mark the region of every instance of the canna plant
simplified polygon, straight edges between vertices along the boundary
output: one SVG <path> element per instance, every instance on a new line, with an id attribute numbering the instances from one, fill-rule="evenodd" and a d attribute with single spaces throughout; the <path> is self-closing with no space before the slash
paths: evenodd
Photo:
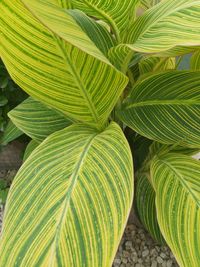
<path id="1" fill-rule="evenodd" d="M 16 131 L 15 127 L 32 138 L 25 153 L 23 165 L 16 176 L 10 189 L 6 205 L 3 227 L 0 243 L 0 267 L 28 266 L 111 267 L 112 263 L 125 227 L 132 204 L 134 190 L 135 194 L 134 204 L 140 219 L 146 228 L 157 241 L 168 243 L 180 266 L 189 267 L 199 267 L 200 258 L 200 163 L 191 157 L 200 149 L 200 0 L 167 0 L 161 1 L 116 0 L 0 0 L 0 55 L 12 78 L 30 97 L 8 113 L 13 125 L 6 135 Z M 191 53 L 190 68 L 179 70 L 179 65 L 184 55 Z"/>

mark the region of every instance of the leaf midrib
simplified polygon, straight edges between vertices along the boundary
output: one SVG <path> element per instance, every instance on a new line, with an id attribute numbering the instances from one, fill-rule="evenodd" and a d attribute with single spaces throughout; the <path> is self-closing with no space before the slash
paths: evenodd
<path id="1" fill-rule="evenodd" d="M 188 183 L 184 181 L 184 177 L 179 173 L 177 169 L 173 167 L 170 163 L 164 160 L 160 159 L 158 160 L 168 167 L 171 171 L 175 173 L 175 174 L 178 179 L 178 180 L 182 185 L 184 189 L 188 192 L 191 197 L 195 202 L 200 209 L 200 202 L 196 196 L 194 194 L 190 188 L 187 184 Z"/>
<path id="2" fill-rule="evenodd" d="M 57 42 L 61 52 L 64 58 L 67 62 L 70 67 L 72 76 L 74 76 L 75 79 L 74 79 L 77 85 L 81 90 L 82 95 L 86 102 L 95 123 L 98 125 L 99 120 L 99 116 L 94 105 L 92 100 L 91 100 L 90 96 L 87 91 L 87 90 L 84 85 L 81 79 L 77 73 L 75 68 L 74 67 L 72 62 L 71 61 L 71 60 L 67 54 L 59 38 L 55 37 L 55 38 Z"/>
<path id="3" fill-rule="evenodd" d="M 78 181 L 79 173 L 81 169 L 88 152 L 95 138 L 98 134 L 97 132 L 90 137 L 85 145 L 78 161 L 76 165 L 75 166 L 70 178 L 68 179 L 71 179 L 71 183 L 69 187 L 67 189 L 66 196 L 63 202 L 61 212 L 60 218 L 56 228 L 55 236 L 52 243 L 52 251 L 50 259 L 49 266 L 52 266 L 53 260 L 54 250 L 57 257 L 57 251 L 59 247 L 59 242 L 62 229 L 62 226 L 65 220 L 65 216 L 67 213 L 68 209 L 70 205 L 71 196 L 75 188 Z"/>
<path id="4" fill-rule="evenodd" d="M 132 103 L 124 107 L 124 109 L 129 109 L 137 107 L 152 106 L 152 105 L 163 106 L 167 105 L 176 106 L 185 106 L 200 105 L 200 100 L 196 101 L 192 99 L 186 100 L 182 99 L 176 100 L 171 99 L 173 100 L 148 100 L 135 103 Z"/>

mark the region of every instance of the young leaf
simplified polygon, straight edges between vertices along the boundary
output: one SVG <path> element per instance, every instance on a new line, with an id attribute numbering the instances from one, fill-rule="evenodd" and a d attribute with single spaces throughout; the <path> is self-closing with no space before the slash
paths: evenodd
<path id="1" fill-rule="evenodd" d="M 200 227 L 199 229 L 200 220 L 200 162 L 187 156 L 176 154 L 169 154 L 160 157 L 156 157 L 152 163 L 151 170 L 151 179 L 156 195 L 156 206 L 159 225 L 163 235 L 180 265 L 184 267 L 192 266 L 193 267 L 199 267 L 200 251 L 199 243 L 200 237 Z"/>
<path id="2" fill-rule="evenodd" d="M 200 14 L 200 0 L 170 0 L 166 1 L 163 1 L 147 11 L 140 17 L 136 21 L 134 25 L 131 29 L 127 36 L 127 43 L 132 44 L 128 46 L 134 50 L 139 52 L 148 53 L 155 53 L 166 50 L 179 45 L 184 46 L 194 46 L 200 45 L 200 22 L 199 18 Z"/>
<path id="3" fill-rule="evenodd" d="M 35 99 L 40 101 L 60 111 L 70 118 L 77 121 L 82 121 L 97 128 L 102 128 L 104 127 L 111 112 L 118 100 L 128 81 L 125 75 L 116 70 L 107 59 L 101 61 L 70 44 L 70 40 L 74 40 L 82 46 L 82 43 L 87 46 L 81 33 L 75 28 L 80 26 L 73 20 L 75 24 L 68 25 L 68 19 L 72 17 L 59 7 L 42 0 L 34 1 L 25 1 L 33 13 L 38 15 L 40 20 L 52 30 L 50 31 L 37 20 L 19 0 L 14 1 L 8 0 L 4 0 L 0 5 L 1 11 L 0 15 L 2 27 L 1 30 L 1 52 L 2 58 L 13 78 L 20 86 L 24 90 Z M 92 51 L 89 44 L 87 49 Z M 69 31 L 72 33 L 68 39 Z M 83 32 L 88 39 L 92 42 L 87 35 Z"/>
<path id="4" fill-rule="evenodd" d="M 24 101 L 11 111 L 9 112 L 9 116 L 12 121 L 19 129 L 38 142 L 42 141 L 49 135 L 68 126 L 73 123 L 67 119 L 63 114 L 49 108 L 43 104 L 29 97 L 29 98 Z"/>
<path id="5" fill-rule="evenodd" d="M 119 115 L 123 122 L 140 134 L 157 141 L 161 143 L 170 144 L 178 143 L 181 146 L 200 148 L 200 96 L 199 92 L 200 80 L 200 73 L 196 71 L 169 71 L 162 73 L 154 74 L 138 82 L 133 89 L 129 97 L 123 105 Z"/>
<path id="6" fill-rule="evenodd" d="M 127 221 L 133 198 L 133 171 L 131 151 L 120 127 L 115 123 L 111 123 L 102 133 L 84 125 L 73 125 L 51 135 L 36 148 L 26 161 L 18 173 L 12 185 L 7 201 L 0 245 L 1 267 L 8 266 L 61 266 L 80 267 L 84 266 L 99 267 L 111 266 Z"/>

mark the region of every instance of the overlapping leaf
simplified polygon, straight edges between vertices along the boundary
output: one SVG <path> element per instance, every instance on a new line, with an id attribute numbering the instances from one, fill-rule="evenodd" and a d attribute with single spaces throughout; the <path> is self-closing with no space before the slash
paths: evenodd
<path id="1" fill-rule="evenodd" d="M 103 128 L 109 116 L 118 99 L 127 83 L 127 78 L 121 73 L 111 66 L 109 62 L 81 29 L 75 21 L 68 13 L 57 6 L 43 0 L 33 1 L 23 0 L 36 17 L 36 14 L 44 24 L 54 32 L 51 32 L 35 19 L 19 0 L 14 2 L 10 0 L 4 0 L 0 2 L 1 12 L 0 16 L 1 20 L 1 52 L 2 58 L 14 80 L 27 92 L 36 99 L 60 111 L 75 120 L 79 120 L 98 128 Z M 96 51 L 102 55 L 102 61 L 82 51 L 84 45 L 87 50 Z M 74 42 L 78 44 L 80 48 L 74 47 Z"/>
<path id="2" fill-rule="evenodd" d="M 161 233 L 159 227 L 157 220 L 156 210 L 155 203 L 155 192 L 146 175 L 147 174 L 141 174 L 137 177 L 136 192 L 136 199 L 137 211 L 139 215 L 139 217 L 142 223 L 152 236 L 152 237 L 160 243 L 165 243 Z"/>
<path id="3" fill-rule="evenodd" d="M 31 140 L 27 146 L 24 153 L 23 157 L 23 161 L 25 161 L 31 154 L 34 150 L 35 149 L 37 148 L 40 143 L 36 142 L 38 141 L 32 140 Z"/>
<path id="4" fill-rule="evenodd" d="M 131 151 L 120 127 L 113 123 L 102 132 L 98 132 L 93 129 L 83 125 L 74 125 L 55 133 L 46 139 L 42 144 L 38 146 L 25 162 L 16 177 L 10 191 L 5 212 L 3 231 L 0 243 L 0 267 L 11 266 L 65 266 L 76 267 L 81 266 L 100 267 L 111 266 L 126 223 L 131 206 L 133 194 L 133 173 Z"/>
<path id="5" fill-rule="evenodd" d="M 179 144 L 180 146 L 184 146 L 196 148 L 200 148 L 200 96 L 199 92 L 200 82 L 200 73 L 196 71 L 170 71 L 152 75 L 138 82 L 133 89 L 129 97 L 123 105 L 119 115 L 123 121 L 125 123 L 139 133 L 149 138 L 165 144 Z"/>
<path id="6" fill-rule="evenodd" d="M 103 20 L 104 21 L 109 24 L 112 30 L 116 36 L 117 40 L 120 41 L 122 33 L 126 30 L 127 30 L 128 26 L 134 21 L 135 17 L 135 9 L 137 5 L 140 2 L 137 0 L 72 0 L 73 7 L 81 10 L 85 12 L 90 15 Z"/>
<path id="7" fill-rule="evenodd" d="M 191 66 L 190 66 L 192 70 L 199 70 L 200 72 L 200 50 L 198 50 L 194 52 L 192 56 L 191 60 L 190 64 L 191 62 Z"/>
<path id="8" fill-rule="evenodd" d="M 128 34 L 127 35 L 127 43 L 132 44 L 128 46 L 134 50 L 141 52 L 148 53 L 155 53 L 166 50 L 179 45 L 184 46 L 191 46 L 200 45 L 200 22 L 199 18 L 200 14 L 200 0 L 167 0 L 169 1 L 164 1 L 156 5 L 152 8 L 145 12 L 142 16 L 138 18 Z"/>
<path id="9" fill-rule="evenodd" d="M 14 140 L 23 134 L 24 133 L 11 122 L 13 121 L 9 121 L 8 125 L 7 125 L 5 130 L 0 137 L 0 145 L 5 145 Z"/>
<path id="10" fill-rule="evenodd" d="M 139 63 L 140 74 L 142 75 L 151 72 L 155 72 L 162 71 L 166 70 L 175 69 L 176 63 L 175 58 L 164 58 L 154 57 L 150 57 L 143 60 Z"/>
<path id="11" fill-rule="evenodd" d="M 63 114 L 49 108 L 43 104 L 30 98 L 29 98 L 23 102 L 11 111 L 9 112 L 9 116 L 14 124 L 25 133 L 33 139 L 39 142 L 43 141 L 47 136 L 72 124 Z"/>
<path id="12" fill-rule="evenodd" d="M 180 266 L 186 267 L 190 266 L 195 267 L 199 267 L 200 251 L 199 241 L 200 239 L 200 229 L 199 227 L 200 221 L 200 163 L 196 160 L 192 159 L 187 156 L 176 154 L 169 154 L 154 159 L 151 169 L 151 180 L 156 193 L 156 204 L 158 220 L 160 228 L 168 244 L 172 250 Z"/>

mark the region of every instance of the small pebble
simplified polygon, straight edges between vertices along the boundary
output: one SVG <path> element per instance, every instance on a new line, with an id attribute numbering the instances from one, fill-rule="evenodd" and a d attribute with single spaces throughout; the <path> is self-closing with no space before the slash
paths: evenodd
<path id="1" fill-rule="evenodd" d="M 142 257 L 144 258 L 149 255 L 149 250 L 144 250 L 142 253 Z"/>
<path id="2" fill-rule="evenodd" d="M 160 265 L 161 264 L 163 263 L 163 259 L 159 256 L 157 257 L 157 261 Z"/>

